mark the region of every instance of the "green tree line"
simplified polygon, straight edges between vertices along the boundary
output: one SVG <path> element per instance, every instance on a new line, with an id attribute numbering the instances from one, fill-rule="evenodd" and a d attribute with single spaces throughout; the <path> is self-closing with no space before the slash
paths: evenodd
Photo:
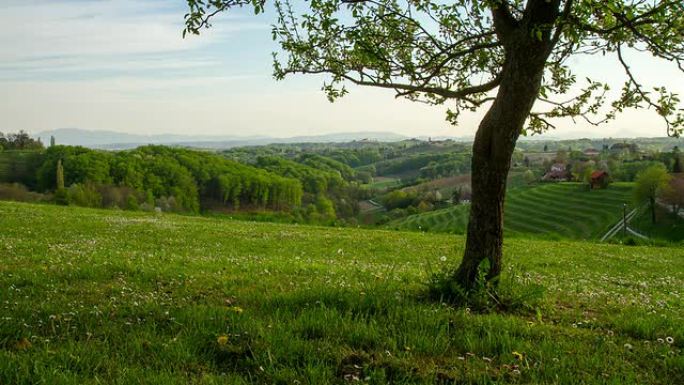
<path id="1" fill-rule="evenodd" d="M 57 182 L 61 177 L 71 196 L 78 201 L 85 201 L 89 206 L 101 201 L 117 201 L 114 196 L 119 195 L 127 207 L 145 203 L 151 205 L 163 203 L 166 208 L 181 211 L 198 212 L 206 205 L 219 203 L 227 207 L 237 209 L 242 207 L 281 210 L 291 209 L 300 205 L 303 191 L 299 180 L 274 174 L 266 170 L 242 164 L 211 153 L 160 146 L 144 146 L 131 151 L 113 152 L 98 151 L 76 146 L 53 146 L 40 153 L 40 160 L 35 166 L 35 178 L 28 185 L 34 185 L 37 191 L 46 192 L 58 190 Z M 63 176 L 58 178 L 58 164 L 61 164 Z M 11 182 L 14 176 L 10 175 L 5 182 Z"/>

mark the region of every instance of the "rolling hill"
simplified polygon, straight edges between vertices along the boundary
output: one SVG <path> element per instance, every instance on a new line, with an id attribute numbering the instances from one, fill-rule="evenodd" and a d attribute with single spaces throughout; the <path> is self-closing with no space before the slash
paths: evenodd
<path id="1" fill-rule="evenodd" d="M 505 230 L 508 235 L 519 235 L 528 234 L 564 237 L 589 240 L 598 238 L 622 217 L 623 204 L 630 204 L 632 187 L 631 183 L 614 183 L 608 189 L 588 191 L 585 186 L 578 183 L 558 183 L 510 189 L 506 200 Z M 463 205 L 414 215 L 388 223 L 387 228 L 403 230 L 418 230 L 434 232 L 445 232 L 461 234 L 465 232 L 469 207 Z"/>
<path id="2" fill-rule="evenodd" d="M 401 135 L 392 133 L 367 131 L 361 132 L 336 133 L 285 138 L 279 138 L 263 136 L 247 136 L 243 137 L 232 135 L 189 135 L 167 134 L 144 135 L 113 131 L 99 130 L 90 130 L 74 128 L 60 128 L 41 132 L 34 135 L 46 143 L 50 143 L 50 138 L 54 136 L 58 144 L 73 145 L 104 149 L 130 149 L 149 144 L 162 144 L 203 148 L 222 149 L 242 146 L 263 145 L 274 143 L 329 142 L 345 142 L 355 140 L 360 140 L 365 138 L 382 141 L 397 141 L 407 139 Z"/>

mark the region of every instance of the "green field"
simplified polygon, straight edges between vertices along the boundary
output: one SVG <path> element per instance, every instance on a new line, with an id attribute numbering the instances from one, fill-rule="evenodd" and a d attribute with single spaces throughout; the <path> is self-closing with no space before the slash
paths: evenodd
<path id="1" fill-rule="evenodd" d="M 368 184 L 368 187 L 376 189 L 385 189 L 395 187 L 400 185 L 402 181 L 398 178 L 392 177 L 375 177 L 372 183 Z"/>
<path id="2" fill-rule="evenodd" d="M 553 242 L 513 239 L 506 241 L 503 285 L 525 294 L 530 284 L 543 286 L 545 295 L 525 299 L 534 309 L 480 314 L 423 299 L 428 272 L 457 264 L 464 239 L 450 235 L 246 222 L 207 218 L 0 202 L 0 384 L 343 384 L 356 382 L 374 384 L 504 384 L 684 384 L 684 249 L 635 247 L 575 242 Z"/>
<path id="3" fill-rule="evenodd" d="M 586 240 L 599 238 L 613 225 L 621 219 L 623 203 L 631 204 L 632 183 L 614 183 L 608 189 L 588 191 L 585 186 L 577 183 L 558 183 L 511 189 L 506 197 L 505 230 L 508 235 L 532 234 L 537 235 L 553 235 L 561 237 Z M 463 234 L 466 230 L 469 207 L 463 205 L 414 215 L 389 223 L 388 228 L 404 230 L 417 230 Z"/>

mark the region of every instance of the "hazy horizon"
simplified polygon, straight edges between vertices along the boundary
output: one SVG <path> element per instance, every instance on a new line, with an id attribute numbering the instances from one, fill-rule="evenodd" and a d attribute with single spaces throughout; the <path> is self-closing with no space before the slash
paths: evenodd
<path id="1" fill-rule="evenodd" d="M 461 137 L 473 135 L 484 110 L 464 115 L 458 126 L 452 126 L 444 120 L 447 106 L 430 106 L 395 98 L 391 91 L 368 88 L 350 87 L 350 94 L 332 105 L 320 90 L 323 77 L 295 76 L 278 83 L 271 78 L 271 52 L 278 47 L 270 39 L 271 13 L 256 17 L 246 10 L 223 15 L 215 21 L 214 28 L 197 37 L 181 39 L 185 3 L 155 0 L 143 2 L 130 0 L 107 2 L 92 0 L 5 0 L 0 8 L 0 43 L 4 48 L 0 55 L 0 132 L 24 130 L 32 134 L 64 127 L 147 135 L 262 136 L 282 138 L 342 133 L 378 131 L 414 137 L 442 136 Z M 561 121 L 558 129 L 546 133 L 549 138 L 665 137 L 666 128 L 652 110 L 629 110 L 618 119 L 600 127 L 580 122 Z M 655 61 L 632 52 L 629 56 L 635 70 L 647 86 L 668 85 L 673 92 L 684 93 L 684 79 L 673 64 Z M 578 79 L 588 75 L 610 81 L 614 89 L 619 89 L 623 74 L 613 58 L 574 59 Z"/>

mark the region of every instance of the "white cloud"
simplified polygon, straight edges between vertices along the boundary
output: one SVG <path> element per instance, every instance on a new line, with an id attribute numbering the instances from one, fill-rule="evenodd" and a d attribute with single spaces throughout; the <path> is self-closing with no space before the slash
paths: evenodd
<path id="1" fill-rule="evenodd" d="M 169 2 L 129 0 L 105 1 L 74 1 L 56 0 L 51 2 L 11 1 L 0 8 L 0 60 L 0 71 L 10 71 L 14 74 L 20 70 L 41 71 L 108 70 L 113 68 L 134 70 L 150 68 L 151 59 L 158 55 L 188 52 L 206 47 L 226 38 L 230 33 L 247 29 L 265 29 L 266 25 L 233 16 L 228 23 L 224 22 L 215 30 L 199 38 L 191 37 L 181 38 L 183 7 L 169 8 Z M 162 68 L 187 66 L 194 67 L 199 63 L 204 64 L 212 61 L 204 56 L 192 60 L 175 60 L 174 64 L 162 63 Z"/>

